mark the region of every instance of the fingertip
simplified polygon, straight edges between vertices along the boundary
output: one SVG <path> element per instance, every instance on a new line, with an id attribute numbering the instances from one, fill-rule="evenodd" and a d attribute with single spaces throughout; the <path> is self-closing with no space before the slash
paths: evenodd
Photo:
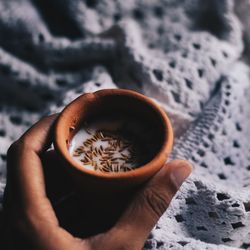
<path id="1" fill-rule="evenodd" d="M 191 164 L 188 161 L 184 160 L 174 160 L 168 164 L 169 166 L 169 172 L 171 181 L 173 182 L 177 189 L 179 189 L 182 184 L 188 177 L 191 173 L 193 168 Z"/>
<path id="2" fill-rule="evenodd" d="M 149 186 L 155 185 L 159 187 L 163 185 L 164 186 L 168 188 L 169 192 L 171 191 L 173 194 L 179 189 L 182 184 L 192 172 L 192 166 L 188 161 L 184 160 L 174 160 L 165 164 L 157 173 L 151 180 L 149 183 Z"/>
<path id="3" fill-rule="evenodd" d="M 190 164 L 187 160 L 177 159 L 175 160 L 173 160 L 167 163 L 166 166 L 167 167 L 170 169 L 170 168 L 172 169 L 176 167 L 181 167 L 179 166 L 185 167 L 191 170 L 191 172 L 193 168 L 191 164 L 191 162 Z"/>
<path id="4" fill-rule="evenodd" d="M 193 169 L 192 165 L 187 161 L 185 160 L 180 160 L 176 159 L 178 160 L 173 160 L 169 162 L 164 164 L 164 165 L 159 171 L 157 174 L 158 175 L 169 175 L 175 168 L 179 167 L 183 167 L 185 168 L 191 173 Z"/>
<path id="5" fill-rule="evenodd" d="M 34 150 L 34 151 L 38 153 L 42 150 L 46 149 L 50 143 L 51 143 L 53 134 L 52 135 L 53 127 L 54 123 L 58 115 L 59 114 L 51 114 L 53 115 L 46 116 L 42 118 L 30 128 L 20 137 L 18 141 L 23 143 L 21 144 L 25 145 L 29 145 L 29 148 Z"/>
<path id="6" fill-rule="evenodd" d="M 44 116 L 35 124 L 41 123 L 44 123 L 53 121 L 58 117 L 59 113 L 54 113 L 56 114 L 52 114 Z"/>

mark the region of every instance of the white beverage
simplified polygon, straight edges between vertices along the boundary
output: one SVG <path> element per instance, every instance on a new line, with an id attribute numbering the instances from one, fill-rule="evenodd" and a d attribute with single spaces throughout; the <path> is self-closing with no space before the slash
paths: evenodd
<path id="1" fill-rule="evenodd" d="M 71 142 L 69 150 L 71 156 L 85 168 L 91 170 L 106 172 L 125 172 L 133 169 L 142 164 L 139 156 L 140 154 L 140 150 L 132 139 L 127 137 L 123 134 L 123 130 L 129 130 L 123 120 L 114 120 L 109 122 L 107 121 L 95 122 L 90 124 L 86 124 L 76 133 Z"/>

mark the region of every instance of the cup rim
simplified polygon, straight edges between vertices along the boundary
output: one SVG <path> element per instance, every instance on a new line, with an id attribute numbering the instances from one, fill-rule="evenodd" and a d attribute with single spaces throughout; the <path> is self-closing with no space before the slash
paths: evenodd
<path id="1" fill-rule="evenodd" d="M 54 133 L 54 146 L 56 150 L 59 154 L 66 162 L 69 165 L 80 172 L 94 177 L 106 179 L 121 179 L 132 178 L 147 175 L 149 175 L 149 173 L 156 172 L 162 167 L 166 160 L 172 149 L 173 143 L 173 131 L 171 123 L 167 115 L 158 104 L 146 96 L 132 90 L 122 89 L 104 89 L 91 93 L 85 93 L 81 95 L 74 100 L 65 107 L 56 119 Z M 151 106 L 153 111 L 157 112 L 163 123 L 166 134 L 165 132 L 163 143 L 160 149 L 150 161 L 143 165 L 130 171 L 124 172 L 116 172 L 114 173 L 110 172 L 106 173 L 99 171 L 95 171 L 84 168 L 81 164 L 74 160 L 69 151 L 65 145 L 65 141 L 61 137 L 61 131 L 63 131 L 63 121 L 67 116 L 71 114 L 72 107 L 78 103 L 83 101 L 86 97 L 94 101 L 98 98 L 108 95 L 120 95 L 131 96 L 141 101 L 146 103 Z"/>

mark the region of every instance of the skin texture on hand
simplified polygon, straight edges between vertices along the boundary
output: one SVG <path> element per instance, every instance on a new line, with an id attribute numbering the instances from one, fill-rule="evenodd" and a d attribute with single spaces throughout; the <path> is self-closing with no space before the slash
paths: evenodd
<path id="1" fill-rule="evenodd" d="M 43 160 L 43 156 L 50 145 L 52 141 L 52 135 L 53 125 L 56 115 L 52 115 L 41 120 L 28 130 L 21 138 L 11 145 L 8 151 L 7 160 L 7 183 L 5 191 L 4 204 L 4 210 L 6 249 L 23 249 L 20 244 L 26 244 L 26 249 L 61 250 L 93 250 L 110 250 L 111 249 L 118 250 L 122 249 L 133 250 L 141 249 L 150 232 L 166 209 L 181 185 L 192 171 L 192 167 L 188 162 L 180 160 L 175 160 L 163 166 L 161 170 L 142 187 L 130 198 L 126 207 L 113 226 L 104 232 L 85 238 L 77 236 L 64 228 L 57 214 L 55 207 L 50 199 L 54 195 L 48 195 L 48 188 L 47 181 L 52 175 L 48 174 Z M 55 191 L 58 187 L 52 185 L 51 189 Z M 53 171 L 55 163 L 49 166 Z M 65 187 L 67 182 L 62 181 Z"/>

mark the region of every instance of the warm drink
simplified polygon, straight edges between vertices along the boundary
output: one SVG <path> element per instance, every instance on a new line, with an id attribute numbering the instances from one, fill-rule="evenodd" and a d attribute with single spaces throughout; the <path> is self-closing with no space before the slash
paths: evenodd
<path id="1" fill-rule="evenodd" d="M 76 133 L 71 142 L 70 151 L 71 156 L 85 168 L 90 170 L 94 170 L 104 172 L 124 172 L 132 170 L 144 164 L 152 158 L 151 146 L 152 140 L 150 140 L 150 134 L 141 127 L 142 124 L 134 121 L 128 121 L 124 119 L 111 119 L 108 121 L 101 121 L 89 123 L 85 123 L 83 127 Z M 139 135 L 138 131 L 142 132 Z M 146 136 L 147 141 L 144 140 Z"/>

